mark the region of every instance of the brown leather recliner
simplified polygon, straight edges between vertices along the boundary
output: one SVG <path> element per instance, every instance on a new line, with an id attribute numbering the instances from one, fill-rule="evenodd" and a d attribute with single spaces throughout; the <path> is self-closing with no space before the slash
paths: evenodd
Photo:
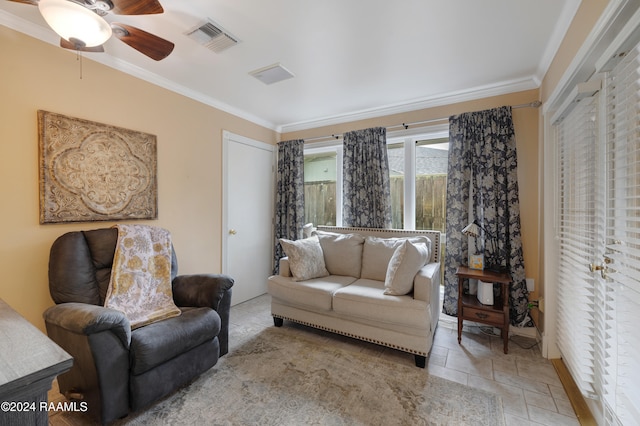
<path id="1" fill-rule="evenodd" d="M 132 330 L 124 313 L 103 306 L 110 279 L 117 238 L 117 228 L 107 228 L 98 230 L 71 232 L 63 235 L 52 244 L 49 263 L 49 284 L 51 296 L 57 305 L 45 310 L 44 317 L 48 336 L 74 357 L 74 365 L 70 371 L 59 376 L 58 381 L 61 392 L 73 398 L 82 398 L 87 404 L 88 414 L 104 424 L 146 407 L 191 381 L 217 363 L 219 358 L 228 352 L 228 336 L 229 316 L 233 279 L 225 275 L 206 274 L 177 276 L 177 259 L 173 252 L 171 277 L 174 301 L 181 310 L 181 315 Z"/>

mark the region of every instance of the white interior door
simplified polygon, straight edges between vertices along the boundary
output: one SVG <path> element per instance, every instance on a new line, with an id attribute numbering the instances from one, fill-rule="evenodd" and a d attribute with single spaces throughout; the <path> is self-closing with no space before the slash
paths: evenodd
<path id="1" fill-rule="evenodd" d="M 224 202 L 223 217 L 223 272 L 234 278 L 235 282 L 233 289 L 232 306 L 266 293 L 266 281 L 272 270 L 273 244 L 273 235 L 274 165 L 275 147 L 271 145 L 230 133 L 225 131 L 223 135 L 223 198 Z"/>

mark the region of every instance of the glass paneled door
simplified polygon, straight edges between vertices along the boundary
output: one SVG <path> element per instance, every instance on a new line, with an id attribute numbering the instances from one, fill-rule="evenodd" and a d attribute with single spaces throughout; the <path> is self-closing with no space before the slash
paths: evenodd
<path id="1" fill-rule="evenodd" d="M 624 59 L 607 75 L 604 93 L 606 133 L 605 137 L 606 161 L 605 254 L 592 269 L 599 270 L 604 293 L 604 330 L 602 395 L 604 399 L 605 424 L 640 424 L 640 333 L 637 328 L 640 323 L 640 44 L 626 54 Z"/>
<path id="2" fill-rule="evenodd" d="M 559 259 L 556 277 L 558 284 L 558 302 L 557 341 L 563 359 L 583 394 L 601 406 L 604 425 L 640 424 L 640 334 L 637 330 L 640 323 L 640 48 L 636 47 L 625 53 L 623 60 L 604 76 L 602 81 L 590 82 L 590 90 L 582 92 L 579 86 L 577 93 L 598 92 L 573 103 L 570 112 L 562 112 L 554 124 L 557 153 L 557 236 Z"/>
<path id="3" fill-rule="evenodd" d="M 557 342 L 565 363 L 583 394 L 589 397 L 598 397 L 598 373 L 601 361 L 597 348 L 602 346 L 602 332 L 597 319 L 602 317 L 602 312 L 597 312 L 603 306 L 598 277 L 589 270 L 588 263 L 597 263 L 603 252 L 603 179 L 604 175 L 602 157 L 598 155 L 598 126 L 599 96 L 594 96 L 582 100 L 574 109 L 555 124 L 558 170 L 558 200 L 557 235 L 559 258 L 556 276 L 558 283 L 558 295 Z"/>

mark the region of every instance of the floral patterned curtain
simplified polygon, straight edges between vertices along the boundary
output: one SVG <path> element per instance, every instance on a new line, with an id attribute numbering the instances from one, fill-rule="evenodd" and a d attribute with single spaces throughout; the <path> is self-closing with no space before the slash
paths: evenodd
<path id="1" fill-rule="evenodd" d="M 379 127 L 368 129 L 346 132 L 343 137 L 343 226 L 378 228 L 391 228 L 391 208 L 390 185 L 386 140 L 386 128 Z"/>
<path id="2" fill-rule="evenodd" d="M 292 140 L 278 143 L 278 153 L 276 183 L 275 218 L 275 226 L 274 233 L 275 239 L 274 262 L 274 275 L 279 272 L 279 259 L 285 255 L 279 243 L 280 238 L 295 240 L 301 238 L 304 221 L 304 140 Z"/>
<path id="3" fill-rule="evenodd" d="M 497 251 L 502 254 L 512 278 L 509 299 L 511 324 L 522 326 L 532 326 L 529 310 L 521 239 L 515 135 L 510 107 L 503 107 L 484 111 L 467 113 L 449 117 L 449 152 L 447 186 L 445 281 L 443 312 L 449 315 L 457 316 L 458 282 L 455 272 L 457 267 L 467 263 L 469 251 L 468 238 L 460 232 L 470 221 L 476 220 L 486 231 L 484 249 L 485 259 L 494 257 Z M 496 248 L 488 241 L 493 237 L 497 242 Z"/>

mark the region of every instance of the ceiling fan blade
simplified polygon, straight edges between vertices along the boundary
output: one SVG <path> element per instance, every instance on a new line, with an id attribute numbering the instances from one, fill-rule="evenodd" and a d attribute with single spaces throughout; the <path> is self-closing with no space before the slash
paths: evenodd
<path id="1" fill-rule="evenodd" d="M 36 0 L 8 0 L 11 1 L 26 4 L 37 6 L 38 5 L 38 1 Z"/>
<path id="2" fill-rule="evenodd" d="M 164 59 L 173 51 L 175 44 L 138 28 L 123 24 L 117 23 L 112 23 L 113 34 L 122 41 L 145 55 L 157 61 Z"/>
<path id="3" fill-rule="evenodd" d="M 112 0 L 113 6 L 112 13 L 122 15 L 137 15 L 156 14 L 160 14 L 164 12 L 164 10 L 159 1 L 155 0 Z"/>
<path id="4" fill-rule="evenodd" d="M 63 48 L 72 50 L 76 51 L 91 52 L 95 52 L 100 53 L 104 52 L 104 49 L 102 45 L 91 47 L 80 47 L 70 42 L 65 39 L 61 38 L 60 41 L 60 46 Z"/>

